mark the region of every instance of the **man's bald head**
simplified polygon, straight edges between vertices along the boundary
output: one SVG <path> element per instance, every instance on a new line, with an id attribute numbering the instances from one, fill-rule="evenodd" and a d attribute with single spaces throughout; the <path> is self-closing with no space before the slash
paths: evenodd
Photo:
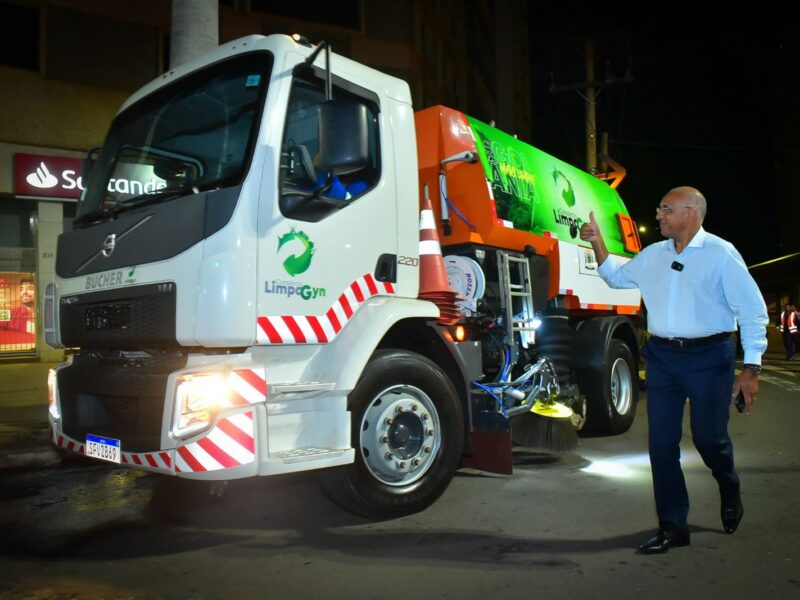
<path id="1" fill-rule="evenodd" d="M 676 197 L 681 199 L 686 205 L 695 206 L 697 215 L 698 223 L 702 223 L 706 214 L 707 208 L 706 200 L 700 191 L 695 188 L 688 186 L 683 186 L 672 189 L 664 197 Z"/>

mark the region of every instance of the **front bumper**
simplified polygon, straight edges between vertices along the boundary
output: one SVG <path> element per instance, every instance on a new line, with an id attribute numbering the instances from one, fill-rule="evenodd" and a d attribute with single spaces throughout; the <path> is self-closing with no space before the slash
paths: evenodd
<path id="1" fill-rule="evenodd" d="M 354 451 L 350 446 L 350 428 L 346 394 L 333 390 L 333 384 L 272 384 L 268 393 L 265 367 L 253 362 L 251 356 L 244 354 L 219 360 L 209 356 L 194 357 L 175 371 L 152 374 L 163 378 L 158 406 L 149 400 L 142 403 L 141 389 L 131 388 L 130 379 L 107 365 L 92 372 L 90 381 L 75 375 L 88 374 L 92 369 L 64 374 L 71 362 L 58 369 L 55 378 L 55 408 L 50 415 L 53 445 L 67 451 L 86 455 L 86 436 L 90 434 L 120 440 L 120 465 L 192 479 L 221 480 L 295 472 L 353 463 Z M 184 439 L 173 435 L 174 402 L 176 382 L 184 374 L 220 370 L 227 371 L 232 392 L 207 429 Z M 58 397 L 63 390 L 73 397 L 62 403 Z"/>
<path id="2" fill-rule="evenodd" d="M 148 452 L 128 452 L 123 449 L 120 454 L 121 464 L 164 474 L 198 478 L 219 479 L 229 479 L 257 475 L 255 420 L 255 410 L 251 409 L 220 418 L 211 429 L 191 441 L 177 445 L 177 447 Z M 85 455 L 85 443 L 61 432 L 58 423 L 52 423 L 53 440 L 54 445 L 65 450 Z"/>

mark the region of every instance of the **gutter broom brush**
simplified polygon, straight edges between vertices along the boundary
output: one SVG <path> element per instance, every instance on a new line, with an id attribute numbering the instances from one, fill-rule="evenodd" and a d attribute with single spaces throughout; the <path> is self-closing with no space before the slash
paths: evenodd
<path id="1" fill-rule="evenodd" d="M 567 453 L 576 449 L 579 442 L 577 432 L 572 422 L 573 411 L 566 404 L 551 400 L 537 400 L 529 411 L 514 417 L 510 420 L 512 428 L 512 438 L 514 443 L 519 446 L 551 453 Z"/>

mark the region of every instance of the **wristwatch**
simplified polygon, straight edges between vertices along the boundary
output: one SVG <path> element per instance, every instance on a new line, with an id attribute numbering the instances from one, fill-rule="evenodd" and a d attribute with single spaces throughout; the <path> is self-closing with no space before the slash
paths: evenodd
<path id="1" fill-rule="evenodd" d="M 762 369 L 761 365 L 754 364 L 748 363 L 743 364 L 743 369 L 747 369 L 752 371 L 757 375 L 761 373 Z"/>

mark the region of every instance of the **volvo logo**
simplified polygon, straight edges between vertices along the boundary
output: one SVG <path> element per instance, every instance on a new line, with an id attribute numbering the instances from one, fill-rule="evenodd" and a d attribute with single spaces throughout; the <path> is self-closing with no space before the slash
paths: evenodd
<path id="1" fill-rule="evenodd" d="M 145 217 L 131 227 L 119 234 L 110 234 L 106 237 L 101 245 L 101 248 L 74 270 L 73 273 L 77 275 L 83 271 L 93 263 L 101 255 L 106 258 L 110 257 L 114 250 L 117 242 L 122 240 L 126 236 L 130 234 L 153 218 L 152 214 Z M 100 267 L 93 270 L 95 271 L 104 270 Z"/>
<path id="2" fill-rule="evenodd" d="M 105 239 L 102 245 L 102 252 L 103 256 L 107 258 L 111 256 L 115 248 L 116 240 L 116 234 L 109 234 Z"/>

